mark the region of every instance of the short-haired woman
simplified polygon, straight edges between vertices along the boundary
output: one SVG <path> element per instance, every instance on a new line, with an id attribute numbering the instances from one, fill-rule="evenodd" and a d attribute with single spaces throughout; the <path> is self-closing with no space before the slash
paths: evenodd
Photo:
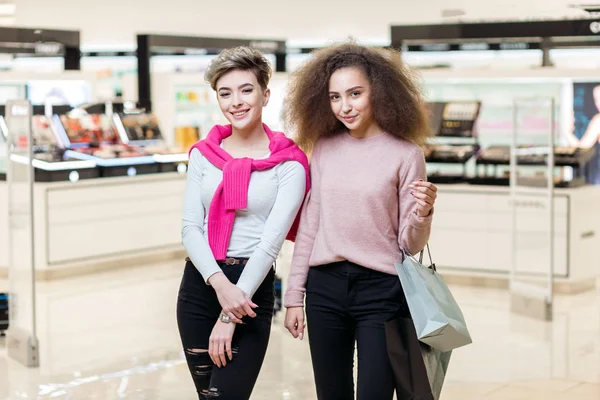
<path id="1" fill-rule="evenodd" d="M 177 311 L 178 326 L 188 365 L 200 399 L 249 399 L 263 362 L 269 340 L 274 304 L 274 261 L 285 239 L 295 236 L 296 218 L 309 186 L 308 166 L 305 154 L 284 134 L 272 131 L 262 121 L 262 108 L 268 104 L 270 93 L 268 87 L 271 71 L 269 63 L 259 51 L 244 46 L 222 51 L 211 63 L 204 76 L 216 93 L 220 109 L 231 125 L 215 125 L 205 138 L 191 148 L 183 214 L 182 241 L 188 256 L 178 296 Z"/>

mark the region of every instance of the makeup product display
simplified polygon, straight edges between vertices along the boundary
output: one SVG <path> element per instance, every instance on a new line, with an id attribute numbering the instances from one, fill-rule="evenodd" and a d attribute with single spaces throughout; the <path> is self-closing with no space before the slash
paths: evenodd
<path id="1" fill-rule="evenodd" d="M 169 172 L 178 171 L 184 173 L 187 169 L 188 156 L 186 150 L 181 146 L 169 146 L 164 140 L 155 114 L 145 112 L 137 110 L 130 110 L 125 112 L 115 115 L 115 124 L 122 143 L 142 149 L 144 153 L 152 156 L 154 160 L 158 165 L 159 172 Z"/>
<path id="2" fill-rule="evenodd" d="M 453 145 L 446 144 L 442 145 L 427 145 L 426 161 L 430 162 L 449 163 L 465 164 L 472 156 L 476 154 L 480 147 L 476 144 L 472 145 Z"/>
<path id="3" fill-rule="evenodd" d="M 32 132 L 32 144 L 34 175 L 35 182 L 48 182 L 67 181 L 76 182 L 80 180 L 97 178 L 99 175 L 99 171 L 94 161 L 83 161 L 70 156 L 66 151 L 56 135 L 50 118 L 43 115 L 34 115 L 31 122 Z M 3 118 L 0 121 L 0 128 L 2 139 L 5 144 L 2 148 L 3 154 L 6 152 L 6 142 L 8 134 L 8 129 Z M 0 169 L 0 180 L 6 180 L 6 155 L 1 158 L 0 164 L 3 164 Z M 19 155 L 13 155 L 13 162 L 27 163 L 29 158 Z"/>
<path id="4" fill-rule="evenodd" d="M 479 114 L 480 102 L 476 101 L 453 101 L 449 102 L 427 102 L 429 121 L 432 133 L 436 139 L 425 146 L 424 151 L 426 161 L 429 165 L 428 170 L 428 180 L 434 183 L 461 183 L 466 182 L 466 164 L 480 149 L 476 138 L 475 123 Z"/>
<path id="5" fill-rule="evenodd" d="M 64 144 L 69 156 L 82 160 L 94 161 L 98 165 L 101 177 L 132 176 L 159 172 L 159 168 L 153 157 L 140 146 L 130 144 L 122 142 L 117 126 L 121 122 L 117 114 L 110 115 L 98 113 L 88 113 L 79 108 L 68 114 L 54 117 L 54 125 L 60 138 Z"/>
<path id="6" fill-rule="evenodd" d="M 453 101 L 444 103 L 442 114 L 441 112 L 441 122 L 440 127 L 436 134 L 437 136 L 450 137 L 460 137 L 469 138 L 475 136 L 475 131 L 474 127 L 480 111 L 481 103 L 478 101 Z"/>
<path id="7" fill-rule="evenodd" d="M 585 185 L 585 179 L 583 173 L 584 168 L 594 155 L 595 147 L 589 148 L 566 147 L 556 146 L 554 150 L 554 163 L 559 175 L 554 177 L 554 187 L 577 187 Z M 499 172 L 499 167 L 510 165 L 510 146 L 491 146 L 480 152 L 476 159 L 477 169 L 477 176 L 469 179 L 469 183 L 476 184 L 509 186 L 509 170 Z M 526 173 L 525 167 L 542 167 L 546 165 L 547 155 L 532 151 L 532 154 L 522 154 L 518 156 L 517 161 L 520 173 L 519 180 L 520 185 L 539 187 L 547 186 L 547 177 L 538 171 Z M 571 174 L 564 173 L 567 167 L 573 169 Z M 531 148 L 524 146 L 520 149 Z"/>
<path id="8" fill-rule="evenodd" d="M 478 144 L 464 144 L 460 145 L 446 144 L 427 144 L 424 150 L 425 157 L 428 164 L 439 164 L 437 170 L 433 171 L 428 174 L 428 180 L 433 183 L 462 183 L 466 182 L 466 164 L 479 150 Z M 456 170 L 460 166 L 460 172 Z M 450 164 L 454 164 L 453 169 Z M 430 170 L 434 168 L 427 168 Z"/>
<path id="9" fill-rule="evenodd" d="M 34 161 L 33 160 L 34 167 L 35 181 L 40 182 L 44 182 L 67 181 L 76 182 L 83 179 L 91 179 L 99 177 L 99 171 L 96 165 L 93 161 L 83 161 L 69 155 L 55 133 L 51 119 L 43 115 L 34 115 L 32 118 L 32 130 Z"/>

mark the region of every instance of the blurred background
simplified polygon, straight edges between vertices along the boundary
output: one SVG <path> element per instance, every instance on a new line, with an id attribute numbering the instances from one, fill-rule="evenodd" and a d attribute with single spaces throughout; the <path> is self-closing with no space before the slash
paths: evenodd
<path id="1" fill-rule="evenodd" d="M 415 70 L 430 110 L 432 137 L 425 148 L 429 180 L 439 187 L 431 239 L 432 258 L 462 307 L 475 343 L 453 353 L 442 399 L 600 399 L 600 185 L 600 4 L 581 4 L 563 0 L 486 1 L 454 0 L 342 2 L 306 0 L 300 4 L 269 0 L 253 2 L 139 1 L 0 0 L 0 333 L 0 399 L 190 399 L 197 398 L 182 353 L 175 318 L 176 296 L 186 256 L 180 243 L 180 226 L 188 149 L 216 123 L 224 123 L 213 92 L 202 77 L 210 60 L 224 48 L 246 44 L 266 52 L 275 72 L 270 85 L 272 96 L 263 118 L 273 129 L 284 129 L 281 113 L 288 78 L 316 49 L 350 38 L 368 46 L 396 48 L 405 62 Z M 252 399 L 316 399 L 307 341 L 294 340 L 283 328 L 283 312 L 276 313 L 268 353 Z M 284 291 L 294 244 L 286 242 L 277 262 L 277 293 Z"/>

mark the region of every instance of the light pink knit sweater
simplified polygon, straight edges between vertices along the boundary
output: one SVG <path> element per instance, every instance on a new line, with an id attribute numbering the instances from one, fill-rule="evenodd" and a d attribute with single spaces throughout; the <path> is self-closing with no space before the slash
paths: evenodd
<path id="1" fill-rule="evenodd" d="M 401 247 L 414 255 L 425 246 L 429 238 L 432 216 L 420 217 L 414 212 L 416 203 L 407 185 L 419 179 L 426 180 L 426 166 L 422 150 L 416 145 L 386 133 L 365 139 L 355 139 L 347 133 L 341 133 L 335 136 L 320 139 L 312 153 L 311 168 L 312 189 L 304 206 L 295 246 L 284 304 L 286 307 L 303 306 L 306 282 L 309 268 L 338 261 L 347 260 L 370 269 L 396 275 L 394 263 L 402 261 Z"/>

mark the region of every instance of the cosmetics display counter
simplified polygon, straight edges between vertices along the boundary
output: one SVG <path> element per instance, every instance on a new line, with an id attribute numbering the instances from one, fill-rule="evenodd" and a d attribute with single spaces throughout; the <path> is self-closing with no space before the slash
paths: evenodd
<path id="1" fill-rule="evenodd" d="M 467 181 L 467 163 L 480 149 L 476 136 L 476 123 L 481 105 L 480 101 L 435 101 L 427 104 L 429 110 L 430 124 L 434 138 L 424 148 L 425 159 L 429 166 L 428 180 L 434 183 L 463 183 Z"/>
<path id="2" fill-rule="evenodd" d="M 89 113 L 78 109 L 66 115 L 55 116 L 54 121 L 59 136 L 70 156 L 83 160 L 94 161 L 98 167 L 101 177 L 126 176 L 132 176 L 155 173 L 159 172 L 158 166 L 154 159 L 139 146 L 131 146 L 121 142 L 115 121 L 119 116 L 96 113 Z"/>
<path id="3" fill-rule="evenodd" d="M 104 268 L 124 267 L 129 259 L 138 264 L 148 257 L 153 261 L 181 252 L 180 225 L 185 184 L 185 174 L 175 172 L 83 180 L 75 183 L 69 181 L 55 182 L 37 182 L 34 186 L 35 267 L 41 280 L 89 272 Z M 8 231 L 3 225 L 0 229 L 0 276 L 7 274 Z M 0 182 L 0 207 L 5 210 L 8 197 L 6 182 Z"/>
<path id="4" fill-rule="evenodd" d="M 554 186 L 560 188 L 585 186 L 584 168 L 595 154 L 596 148 L 554 147 L 554 162 L 555 168 L 558 172 L 554 178 Z M 476 159 L 477 171 L 477 176 L 470 178 L 468 183 L 486 185 L 509 185 L 509 174 L 506 170 L 502 175 L 498 173 L 498 166 L 508 166 L 510 162 L 510 146 L 491 146 L 480 153 Z M 521 155 L 517 158 L 520 171 L 524 172 L 529 167 L 538 167 L 546 165 L 546 157 L 542 155 L 532 154 L 528 155 Z M 547 179 L 544 174 L 534 173 L 529 175 L 524 174 L 519 179 L 519 184 L 527 186 L 534 186 L 543 187 L 547 185 Z M 569 174 L 566 171 L 566 167 L 570 168 Z"/>
<path id="5" fill-rule="evenodd" d="M 190 147 L 195 141 L 195 140 L 186 147 L 178 145 L 172 146 L 167 144 L 160 128 L 158 119 L 155 114 L 145 112 L 138 110 L 131 110 L 118 114 L 115 120 L 116 124 L 122 143 L 132 146 L 136 146 L 142 149 L 147 154 L 152 156 L 153 160 L 157 163 L 159 172 L 185 172 L 187 169 L 188 156 L 184 149 Z"/>
<path id="6" fill-rule="evenodd" d="M 164 144 L 154 116 L 139 112 L 131 113 L 119 112 L 109 116 L 103 113 L 86 113 L 78 110 L 48 118 L 40 114 L 33 117 L 35 183 L 34 187 L 36 251 L 36 268 L 42 278 L 80 273 L 109 265 L 111 260 L 123 260 L 129 257 L 139 261 L 141 257 L 157 254 L 162 257 L 171 251 L 180 252 L 180 218 L 187 166 L 187 155 L 176 148 Z M 0 229 L 0 275 L 6 272 L 8 231 L 3 225 Z M 0 182 L 0 208 L 5 209 L 8 187 L 6 182 Z"/>
<path id="7" fill-rule="evenodd" d="M 43 115 L 38 114 L 33 116 L 31 122 L 33 143 L 32 148 L 34 158 L 33 162 L 34 170 L 34 178 L 36 182 L 70 181 L 74 182 L 84 179 L 91 179 L 99 177 L 99 172 L 94 161 L 83 161 L 72 157 L 67 153 L 56 135 L 51 119 Z M 2 141 L 2 157 L 0 157 L 0 172 L 0 181 L 6 181 L 6 150 L 8 130 L 4 117 L 0 117 L 0 141 Z M 28 163 L 28 158 L 14 155 L 14 161 Z M 37 108 L 36 112 L 41 113 L 40 109 Z"/>

